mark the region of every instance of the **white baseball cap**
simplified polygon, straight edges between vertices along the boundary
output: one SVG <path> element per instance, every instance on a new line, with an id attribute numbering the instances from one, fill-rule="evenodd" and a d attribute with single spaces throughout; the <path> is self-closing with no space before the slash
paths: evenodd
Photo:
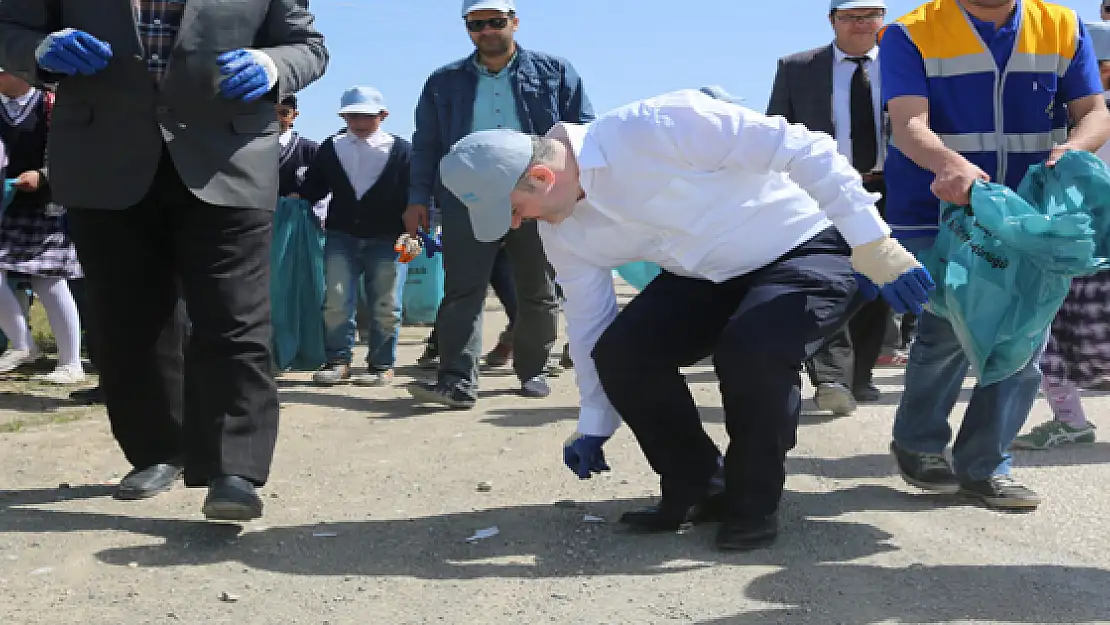
<path id="1" fill-rule="evenodd" d="M 830 11 L 854 9 L 887 9 L 886 4 L 884 0 L 830 0 Z"/>

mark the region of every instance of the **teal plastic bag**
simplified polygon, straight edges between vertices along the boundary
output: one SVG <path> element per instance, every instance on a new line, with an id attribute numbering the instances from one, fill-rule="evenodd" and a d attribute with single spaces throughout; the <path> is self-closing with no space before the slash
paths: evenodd
<path id="1" fill-rule="evenodd" d="M 11 203 L 14 198 L 16 191 L 14 187 L 15 179 L 5 179 L 4 181 L 2 201 L 0 199 L 0 212 L 6 209 Z"/>
<path id="2" fill-rule="evenodd" d="M 402 294 L 403 320 L 405 324 L 424 325 L 434 324 L 439 307 L 444 295 L 444 275 L 442 255 L 439 251 L 429 258 L 424 252 L 408 263 L 408 271 Z"/>
<path id="3" fill-rule="evenodd" d="M 642 291 L 653 279 L 661 273 L 661 269 L 659 265 L 646 261 L 637 261 L 620 266 L 615 270 L 619 276 L 638 291 Z"/>
<path id="4" fill-rule="evenodd" d="M 314 370 L 325 363 L 323 308 L 325 292 L 324 261 L 324 233 L 308 202 L 302 199 L 279 198 L 274 217 L 271 257 L 271 291 L 274 358 L 279 369 Z"/>
<path id="5" fill-rule="evenodd" d="M 1097 241 L 1110 235 L 1110 231 L 1096 232 L 1094 214 L 1105 213 L 1110 197 L 1103 188 L 1110 191 L 1110 171 L 1091 154 L 1069 152 L 1052 168 L 1032 166 L 1016 192 L 997 184 L 977 183 L 971 191 L 971 209 L 947 204 L 942 207 L 939 232 L 934 247 L 919 256 L 939 286 L 929 301 L 928 310 L 948 320 L 971 363 L 971 369 L 981 385 L 989 385 L 1008 378 L 1026 366 L 1045 344 L 1047 331 L 1067 295 L 1072 277 L 1090 275 L 1108 267 L 1107 258 L 1097 255 Z M 1104 220 L 1103 229 L 1110 227 L 1110 220 Z"/>

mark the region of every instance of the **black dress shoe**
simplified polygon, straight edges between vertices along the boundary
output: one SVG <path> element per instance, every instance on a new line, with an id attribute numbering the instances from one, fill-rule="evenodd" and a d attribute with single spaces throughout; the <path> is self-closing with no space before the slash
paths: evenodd
<path id="1" fill-rule="evenodd" d="M 658 505 L 624 513 L 620 518 L 620 522 L 626 525 L 630 531 L 638 533 L 656 533 L 676 531 L 688 523 L 694 524 L 714 522 L 722 519 L 725 511 L 725 495 L 721 493 L 708 496 L 698 503 L 691 506 L 678 505 L 670 503 L 665 499 L 661 499 Z"/>
<path id="2" fill-rule="evenodd" d="M 90 405 L 100 405 L 105 403 L 103 389 L 99 386 L 86 389 L 79 389 L 71 392 L 69 395 L 70 400 L 83 404 Z"/>
<path id="3" fill-rule="evenodd" d="M 716 539 L 717 548 L 724 551 L 749 551 L 770 546 L 776 540 L 778 531 L 777 515 L 773 514 L 769 516 L 757 519 L 726 519 L 719 527 Z"/>
<path id="4" fill-rule="evenodd" d="M 872 384 L 869 384 L 864 386 L 860 386 L 853 389 L 853 395 L 858 402 L 865 403 L 871 403 L 879 401 L 881 397 L 881 392 L 879 388 Z"/>
<path id="5" fill-rule="evenodd" d="M 259 518 L 262 514 L 263 504 L 261 499 L 257 494 L 254 484 L 240 476 L 221 476 L 210 481 L 208 494 L 204 502 L 202 510 L 205 517 L 210 520 L 231 521 L 247 521 Z"/>
<path id="6" fill-rule="evenodd" d="M 157 464 L 147 467 L 134 469 L 121 480 L 115 493 L 115 498 L 122 500 L 136 500 L 148 498 L 171 489 L 176 480 L 182 475 L 183 467 L 179 462 L 172 461 L 168 463 Z"/>

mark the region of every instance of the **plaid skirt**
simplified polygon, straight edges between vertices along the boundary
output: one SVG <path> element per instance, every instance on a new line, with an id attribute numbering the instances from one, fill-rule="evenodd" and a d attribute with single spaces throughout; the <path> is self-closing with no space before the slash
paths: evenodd
<path id="1" fill-rule="evenodd" d="M 1069 381 L 1082 388 L 1096 384 L 1110 376 L 1110 271 L 1105 271 L 1093 276 L 1073 279 L 1069 294 L 1053 322 L 1049 339 L 1040 367 L 1049 381 Z"/>
<path id="2" fill-rule="evenodd" d="M 24 274 L 34 277 L 50 277 L 73 279 L 83 277 L 74 245 L 65 230 L 62 216 L 48 216 L 42 206 L 14 204 L 4 211 L 0 223 L 0 270 Z"/>

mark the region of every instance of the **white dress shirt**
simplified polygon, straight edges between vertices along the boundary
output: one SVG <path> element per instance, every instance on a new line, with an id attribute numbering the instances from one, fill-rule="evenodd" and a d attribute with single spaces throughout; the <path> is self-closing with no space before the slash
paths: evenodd
<path id="1" fill-rule="evenodd" d="M 852 156 L 851 122 L 851 80 L 858 66 L 854 61 L 848 60 L 849 56 L 834 44 L 833 49 L 834 56 L 833 73 L 833 94 L 832 107 L 834 120 L 835 137 L 839 152 L 851 160 Z M 870 61 L 864 61 L 870 80 L 875 119 L 878 155 L 876 170 L 882 169 L 884 153 L 882 139 L 882 112 L 878 49 L 877 45 L 865 55 Z"/>
<path id="2" fill-rule="evenodd" d="M 292 139 L 294 130 L 291 128 L 279 134 L 279 143 L 282 148 L 287 147 Z"/>
<path id="3" fill-rule="evenodd" d="M 603 392 L 590 354 L 596 341 L 618 313 L 611 269 L 632 261 L 654 261 L 670 272 L 720 283 L 762 267 L 834 224 L 852 247 L 887 236 L 890 230 L 873 206 L 879 196 L 863 190 L 861 178 L 828 135 L 711 98 L 694 90 L 684 90 L 633 103 L 604 115 L 588 125 L 565 124 L 580 171 L 580 184 L 587 195 L 561 224 L 538 223 L 544 248 L 566 297 L 564 308 L 580 398 L 579 432 L 608 437 L 619 427 L 620 419 Z"/>
<path id="4" fill-rule="evenodd" d="M 380 129 L 363 140 L 352 134 L 345 133 L 335 137 L 334 146 L 339 160 L 355 190 L 356 198 L 360 199 L 376 182 L 386 166 L 394 141 L 394 136 Z"/>

